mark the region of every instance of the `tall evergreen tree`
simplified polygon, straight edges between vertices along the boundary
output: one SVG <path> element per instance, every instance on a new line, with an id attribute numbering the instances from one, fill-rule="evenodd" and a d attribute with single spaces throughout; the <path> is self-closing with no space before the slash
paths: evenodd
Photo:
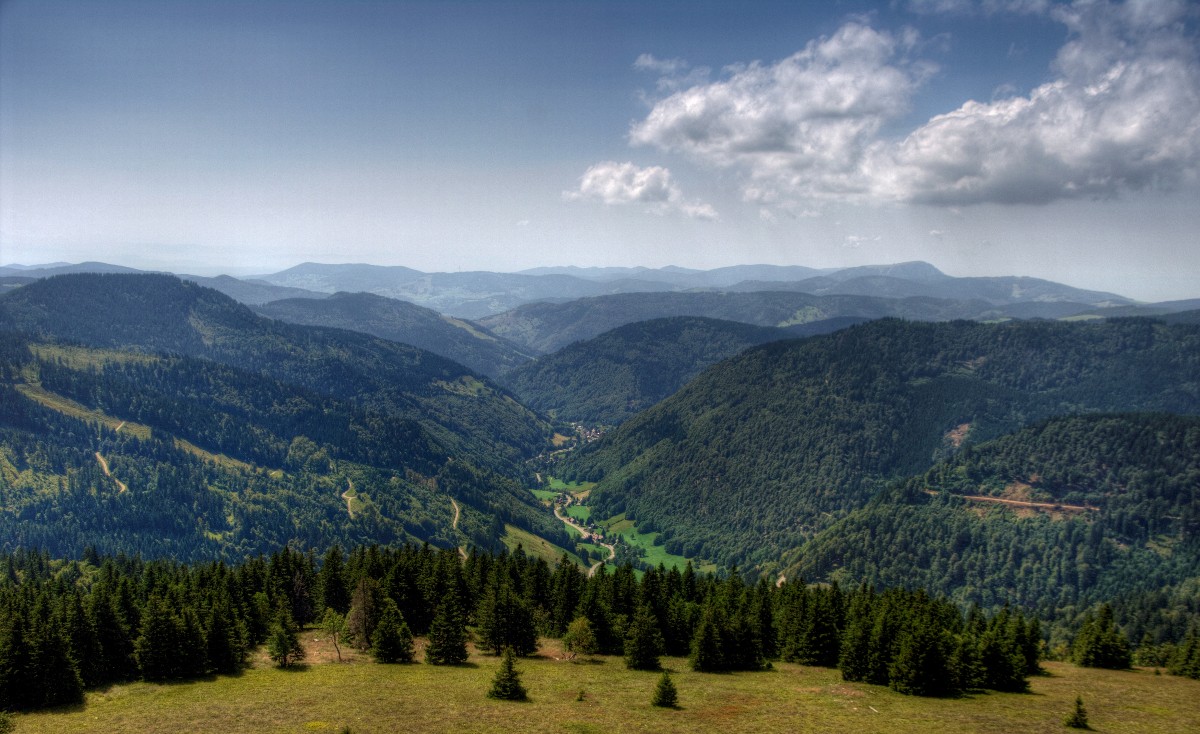
<path id="1" fill-rule="evenodd" d="M 408 663 L 413 661 L 413 637 L 398 608 L 391 599 L 387 599 L 374 632 L 371 651 L 377 661 L 383 663 Z"/>
<path id="2" fill-rule="evenodd" d="M 468 658 L 466 643 L 467 636 L 465 623 L 460 607 L 457 592 L 451 592 L 441 603 L 431 625 L 428 642 L 425 653 L 425 663 L 437 665 L 452 665 L 464 663 Z"/>
<path id="3" fill-rule="evenodd" d="M 1129 668 L 1132 662 L 1130 646 L 1126 637 L 1115 625 L 1111 604 L 1102 604 L 1095 616 L 1090 616 L 1084 623 L 1076 637 L 1072 650 L 1073 661 L 1080 666 L 1116 669 Z"/>
<path id="4" fill-rule="evenodd" d="M 183 622 L 159 595 L 151 595 L 141 613 L 141 627 L 134 645 L 134 651 L 142 676 L 148 681 L 163 681 L 176 679 L 184 675 L 183 663 L 187 656 L 184 646 Z"/>
<path id="5" fill-rule="evenodd" d="M 663 640 L 653 613 L 648 606 L 642 605 L 636 611 L 628 627 L 624 643 L 624 657 L 627 668 L 637 670 L 658 670 L 660 666 L 659 658 L 663 651 Z"/>
<path id="6" fill-rule="evenodd" d="M 344 615 L 348 612 L 350 605 L 350 595 L 346 579 L 344 557 L 341 547 L 335 544 L 329 548 L 323 559 L 321 567 L 317 574 L 317 584 L 320 595 L 320 605 L 332 609 L 338 613 Z"/>
<path id="7" fill-rule="evenodd" d="M 712 672 L 725 670 L 726 666 L 721 635 L 721 626 L 717 617 L 717 613 L 712 606 L 706 606 L 692 641 L 690 658 L 689 662 L 693 670 L 700 672 Z"/>
<path id="8" fill-rule="evenodd" d="M 304 659 L 306 654 L 299 638 L 299 630 L 287 606 L 280 606 L 268 633 L 267 645 L 268 656 L 281 668 L 286 668 L 298 663 Z"/>

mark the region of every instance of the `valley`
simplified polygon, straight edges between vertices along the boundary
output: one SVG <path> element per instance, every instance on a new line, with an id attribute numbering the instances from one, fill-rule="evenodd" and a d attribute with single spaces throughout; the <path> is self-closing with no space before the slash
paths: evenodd
<path id="1" fill-rule="evenodd" d="M 664 573 L 740 578 L 777 590 L 776 616 L 794 587 L 920 589 L 985 615 L 1020 609 L 1038 617 L 1043 658 L 1068 660 L 1080 626 L 1107 603 L 1138 659 L 1166 667 L 1200 626 L 1196 597 L 1199 546 L 1200 328 L 1190 318 L 963 321 L 948 303 L 849 300 L 794 291 L 630 294 L 517 307 L 518 322 L 503 314 L 477 324 L 373 297 L 333 296 L 248 308 L 214 291 L 166 275 L 82 274 L 31 281 L 0 298 L 0 477 L 0 551 L 43 548 L 55 559 L 114 553 L 197 562 L 231 562 L 292 547 L 316 555 L 333 546 L 428 544 L 468 567 L 497 552 L 575 568 L 587 584 L 638 584 Z M 676 657 L 701 626 L 698 607 L 655 612 Z M 541 632 L 546 650 L 557 649 L 570 613 L 542 602 Z M 830 660 L 802 647 L 767 655 L 793 661 Z M 403 342 L 419 330 L 440 355 Z M 480 615 L 485 594 L 476 589 L 467 616 Z M 597 620 L 596 601 L 579 600 L 581 615 Z M 785 667 L 803 689 L 806 669 Z M 624 631 L 635 608 L 612 619 Z M 921 313 L 928 322 L 893 318 L 897 313 Z"/>

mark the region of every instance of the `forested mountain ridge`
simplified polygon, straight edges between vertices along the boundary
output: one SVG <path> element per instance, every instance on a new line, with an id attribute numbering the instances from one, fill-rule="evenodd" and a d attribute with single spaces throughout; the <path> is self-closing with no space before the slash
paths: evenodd
<path id="1" fill-rule="evenodd" d="M 794 336 L 788 330 L 698 317 L 675 317 L 638 322 L 623 326 L 586 341 L 575 343 L 519 367 L 503 376 L 501 382 L 508 386 L 531 408 L 554 415 L 557 419 L 594 424 L 616 425 L 667 397 L 704 369 L 751 346 Z"/>
<path id="2" fill-rule="evenodd" d="M 49 277 L 0 297 L 0 328 L 26 333 L 34 340 L 203 358 L 262 375 L 354 405 L 415 420 L 453 455 L 472 455 L 474 463 L 510 473 L 545 446 L 551 427 L 509 395 L 457 363 L 418 348 L 350 331 L 288 324 L 265 317 L 215 291 L 167 275 L 80 275 Z"/>
<path id="3" fill-rule="evenodd" d="M 321 548 L 333 542 L 392 542 L 424 539 L 442 545 L 497 546 L 508 522 L 557 542 L 570 543 L 560 524 L 539 507 L 525 488 L 533 477 L 524 460 L 543 449 L 550 427 L 506 393 L 460 365 L 415 348 L 347 331 L 287 325 L 261 317 L 218 293 L 166 276 L 64 276 L 34 283 L 0 299 L 0 327 L 5 333 L 1 375 L 0 468 L 6 481 L 0 523 L 6 543 L 74 555 L 86 547 L 185 558 L 237 557 L 271 550 L 293 541 Z"/>
<path id="4" fill-rule="evenodd" d="M 416 346 L 467 366 L 476 372 L 493 378 L 528 361 L 530 357 L 515 345 L 496 337 L 480 326 L 401 300 L 365 293 L 349 293 L 341 292 L 324 299 L 297 298 L 274 301 L 257 307 L 255 311 L 268 317 L 298 324 L 355 330 L 393 341 Z"/>
<path id="5" fill-rule="evenodd" d="M 1085 611 L 1103 601 L 1115 603 L 1118 618 L 1134 643 L 1146 637 L 1151 644 L 1181 640 L 1200 613 L 1193 590 L 1200 587 L 1200 417 L 1163 414 L 1097 414 L 1054 418 L 993 441 L 970 447 L 921 474 L 899 482 L 865 507 L 854 511 L 784 557 L 788 576 L 925 589 L 989 609 L 1012 603 L 1061 628 L 1074 628 Z"/>
<path id="6" fill-rule="evenodd" d="M 670 552 L 767 569 L 785 551 L 796 547 L 850 510 L 861 506 L 890 479 L 918 473 L 955 451 L 957 444 L 988 440 L 1049 416 L 1079 412 L 1127 410 L 1200 413 L 1200 331 L 1199 327 L 1132 319 L 1076 324 L 1025 322 L 991 325 L 968 322 L 922 323 L 881 320 L 808 340 L 777 342 L 758 347 L 708 369 L 672 397 L 630 420 L 603 440 L 578 452 L 561 472 L 570 479 L 601 480 L 591 495 L 594 515 L 624 513 L 645 530 L 661 531 Z"/>
<path id="7" fill-rule="evenodd" d="M 997 306 L 983 300 L 957 300 L 923 297 L 887 298 L 863 295 L 816 295 L 777 288 L 771 283 L 757 283 L 752 292 L 716 291 L 635 293 L 589 297 L 561 303 L 544 302 L 527 304 L 508 312 L 478 319 L 495 334 L 540 353 L 553 352 L 573 342 L 592 338 L 619 326 L 639 321 L 676 316 L 705 317 L 764 326 L 785 327 L 838 318 L 875 319 L 893 317 L 925 321 L 943 321 L 955 319 L 992 319 L 1064 316 L 1089 308 L 1083 305 L 1066 305 L 1055 303 L 1019 303 Z"/>

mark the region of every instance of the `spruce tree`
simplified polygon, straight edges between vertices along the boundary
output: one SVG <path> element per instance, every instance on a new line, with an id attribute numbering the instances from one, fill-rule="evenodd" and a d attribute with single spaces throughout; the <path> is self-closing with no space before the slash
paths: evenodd
<path id="1" fill-rule="evenodd" d="M 1113 610 L 1109 604 L 1102 604 L 1095 616 L 1087 619 L 1077 635 L 1072 650 L 1073 661 L 1080 666 L 1116 669 L 1125 669 L 1131 667 L 1132 659 L 1130 646 L 1126 637 L 1117 627 L 1113 618 Z"/>
<path id="2" fill-rule="evenodd" d="M 722 646 L 721 631 L 715 618 L 716 614 L 711 607 L 707 607 L 704 612 L 693 638 L 691 647 L 690 662 L 692 669 L 699 672 L 712 672 L 726 669 Z"/>
<path id="3" fill-rule="evenodd" d="M 410 663 L 413 659 L 413 636 L 396 605 L 391 599 L 387 599 L 375 630 L 371 650 L 376 660 L 382 663 Z"/>
<path id="4" fill-rule="evenodd" d="M 459 606 L 457 593 L 450 592 L 442 601 L 432 622 L 425 654 L 425 663 L 437 665 L 452 665 L 466 662 L 468 655 L 466 647 L 466 629 Z"/>
<path id="5" fill-rule="evenodd" d="M 660 666 L 659 658 L 663 650 L 663 640 L 657 622 L 648 606 L 642 605 L 636 611 L 625 636 L 624 657 L 627 668 L 637 670 L 658 670 Z"/>
<path id="6" fill-rule="evenodd" d="M 317 586 L 321 596 L 321 605 L 345 616 L 350 606 L 350 597 L 345 576 L 344 558 L 340 546 L 336 545 L 331 546 L 324 557 L 321 568 L 317 575 Z"/>
<path id="7" fill-rule="evenodd" d="M 181 677 L 184 652 L 182 648 L 184 633 L 182 620 L 174 614 L 160 596 L 152 595 L 141 612 L 140 632 L 134 643 L 134 654 L 143 677 L 149 681 L 163 681 Z"/>
<path id="8" fill-rule="evenodd" d="M 493 681 L 492 687 L 487 694 L 489 698 L 504 700 L 526 700 L 527 692 L 520 682 L 520 675 L 515 666 L 515 656 L 511 648 L 505 648 L 502 654 L 500 667 Z"/>
<path id="9" fill-rule="evenodd" d="M 1090 727 L 1088 723 L 1087 714 L 1083 704 L 1081 696 L 1077 696 L 1075 702 L 1074 709 L 1072 713 L 1068 715 L 1064 721 L 1064 725 L 1070 728 L 1083 729 L 1089 729 Z"/>
<path id="10" fill-rule="evenodd" d="M 299 631 L 291 615 L 286 606 L 281 606 L 277 612 L 275 620 L 272 624 L 268 633 L 267 644 L 268 656 L 281 668 L 286 668 L 304 659 L 305 651 L 299 640 Z"/>
<path id="11" fill-rule="evenodd" d="M 651 704 L 655 706 L 670 708 L 675 708 L 677 705 L 677 691 L 670 677 L 669 672 L 664 670 L 658 681 L 654 694 L 651 700 Z"/>

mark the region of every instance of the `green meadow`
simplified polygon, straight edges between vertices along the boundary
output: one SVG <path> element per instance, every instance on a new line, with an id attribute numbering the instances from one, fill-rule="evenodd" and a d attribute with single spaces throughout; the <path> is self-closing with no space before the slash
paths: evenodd
<path id="1" fill-rule="evenodd" d="M 18 732 L 68 733 L 73 732 L 341 732 L 347 728 L 356 734 L 392 732 L 564 732 L 606 734 L 617 732 L 886 732 L 928 734 L 943 732 L 1067 732 L 1061 721 L 1082 695 L 1094 731 L 1174 734 L 1195 730 L 1200 719 L 1200 681 L 1155 674 L 1150 670 L 1112 671 L 1078 668 L 1066 663 L 1046 663 L 1048 675 L 1033 678 L 1029 694 L 982 693 L 953 699 L 930 699 L 905 696 L 883 687 L 845 683 L 836 670 L 777 663 L 772 672 L 707 674 L 690 672 L 684 659 L 663 658 L 679 692 L 679 709 L 658 709 L 649 704 L 659 674 L 627 670 L 619 656 L 566 661 L 557 640 L 545 640 L 538 656 L 517 663 L 531 700 L 521 703 L 495 701 L 485 697 L 499 660 L 473 652 L 466 666 L 378 665 L 361 653 L 342 651 L 346 661 L 338 663 L 330 646 L 310 629 L 304 634 L 309 663 L 295 670 L 278 670 L 259 653 L 250 668 L 239 676 L 165 685 L 138 682 L 89 692 L 83 706 L 14 716 Z"/>

